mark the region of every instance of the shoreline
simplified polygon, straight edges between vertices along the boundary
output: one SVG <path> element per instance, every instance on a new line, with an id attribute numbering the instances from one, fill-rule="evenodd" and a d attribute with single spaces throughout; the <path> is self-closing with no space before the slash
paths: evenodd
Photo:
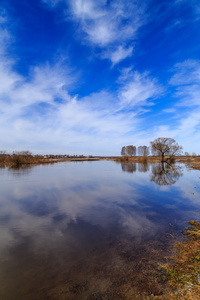
<path id="1" fill-rule="evenodd" d="M 157 156 L 145 156 L 147 157 L 141 156 L 130 157 L 124 156 L 126 157 L 119 156 L 121 157 L 106 158 L 109 160 L 120 162 L 142 163 L 156 163 L 161 162 L 161 157 Z M 173 159 L 174 162 L 183 163 L 189 166 L 193 169 L 200 170 L 200 156 L 174 156 Z M 169 161 L 170 163 L 170 160 Z"/>
<path id="2" fill-rule="evenodd" d="M 196 221 L 192 220 L 188 222 L 189 226 L 185 228 L 182 237 L 180 241 L 176 241 L 172 246 L 172 255 L 168 258 L 169 262 L 163 265 L 163 269 L 165 273 L 165 279 L 168 286 L 169 294 L 170 298 L 175 300 L 182 299 L 190 300 L 195 299 L 200 299 L 200 235 L 200 224 Z M 168 299 L 165 293 L 161 297 L 157 297 L 154 299 L 162 299 L 160 300 Z"/>
<path id="3" fill-rule="evenodd" d="M 58 158 L 46 158 L 39 156 L 33 156 L 13 155 L 0 155 L 0 167 L 19 167 L 44 164 L 49 164 L 61 162 L 66 162 L 75 161 L 79 162 L 84 161 L 102 161 L 102 160 L 119 162 L 136 163 L 157 163 L 161 162 L 161 157 L 157 156 L 138 156 L 130 157 L 126 156 L 108 157 L 84 157 Z M 177 156 L 172 158 L 174 163 L 175 162 L 183 163 L 189 166 L 193 169 L 200 170 L 200 156 Z"/>

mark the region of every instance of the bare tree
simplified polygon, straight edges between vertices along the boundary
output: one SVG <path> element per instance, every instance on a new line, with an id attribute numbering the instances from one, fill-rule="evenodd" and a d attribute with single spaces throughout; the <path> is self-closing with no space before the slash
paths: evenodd
<path id="1" fill-rule="evenodd" d="M 136 146 L 133 146 L 133 156 L 136 156 L 137 150 Z"/>
<path id="2" fill-rule="evenodd" d="M 124 156 L 126 155 L 126 147 L 124 145 L 121 150 L 121 155 Z"/>
<path id="3" fill-rule="evenodd" d="M 139 146 L 138 149 L 138 155 L 141 156 L 142 156 L 143 151 L 143 147 L 141 146 Z"/>
<path id="4" fill-rule="evenodd" d="M 139 146 L 138 149 L 138 155 L 141 156 L 148 156 L 150 151 L 149 152 L 149 147 L 148 147 L 144 145 L 145 146 Z"/>
<path id="5" fill-rule="evenodd" d="M 143 155 L 146 156 L 148 156 L 150 152 L 150 151 L 149 147 L 145 146 L 143 146 L 144 152 L 143 150 Z"/>
<path id="6" fill-rule="evenodd" d="M 6 150 L 0 150 L 0 163 L 1 165 L 5 163 L 6 157 L 7 156 L 8 156 L 6 152 Z"/>
<path id="7" fill-rule="evenodd" d="M 130 156 L 134 155 L 133 154 L 133 146 L 131 145 L 127 146 L 126 147 L 127 155 Z"/>
<path id="8" fill-rule="evenodd" d="M 0 150 L 0 155 L 5 155 L 7 153 L 6 150 Z"/>
<path id="9" fill-rule="evenodd" d="M 162 156 L 162 161 L 164 161 L 164 156 L 167 155 L 171 156 L 178 155 L 182 152 L 182 146 L 179 146 L 177 142 L 174 139 L 170 138 L 160 138 L 160 137 L 150 142 L 152 154 L 160 156 Z"/>
<path id="10" fill-rule="evenodd" d="M 136 147 L 132 145 L 128 145 L 130 146 L 123 146 L 121 150 L 121 155 L 125 156 L 126 155 L 131 156 L 135 156 L 136 154 Z"/>
<path id="11" fill-rule="evenodd" d="M 126 146 L 127 154 L 127 155 L 131 156 L 135 156 L 136 154 L 136 147 L 132 145 L 128 145 L 130 146 Z"/>
<path id="12" fill-rule="evenodd" d="M 27 157 L 28 156 L 32 156 L 32 153 L 28 150 L 23 150 L 21 151 L 20 151 L 16 154 L 22 155 Z"/>

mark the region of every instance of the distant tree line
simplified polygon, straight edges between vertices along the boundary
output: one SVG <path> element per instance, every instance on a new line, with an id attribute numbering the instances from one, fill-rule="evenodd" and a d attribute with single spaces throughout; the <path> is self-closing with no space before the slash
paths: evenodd
<path id="1" fill-rule="evenodd" d="M 139 146 L 138 148 L 135 146 L 131 145 L 127 146 L 123 146 L 121 150 L 121 155 L 124 156 L 137 156 L 135 155 L 142 156 L 147 156 L 151 153 L 153 155 L 162 157 L 162 161 L 164 160 L 164 156 L 171 156 L 180 155 L 182 152 L 182 146 L 178 145 L 178 144 L 175 140 L 171 138 L 166 138 L 160 137 L 150 142 L 150 147 L 143 145 L 145 146 Z"/>
<path id="2" fill-rule="evenodd" d="M 148 147 L 144 145 L 145 146 L 140 146 L 137 148 L 136 146 L 130 145 L 128 146 L 123 146 L 121 150 L 121 155 L 124 156 L 132 156 L 130 157 L 138 155 L 139 156 L 148 156 L 150 152 L 150 151 L 149 147 Z"/>
<path id="3" fill-rule="evenodd" d="M 198 155 L 194 152 L 190 153 L 188 152 L 183 153 L 186 155 L 184 156 L 196 156 Z"/>

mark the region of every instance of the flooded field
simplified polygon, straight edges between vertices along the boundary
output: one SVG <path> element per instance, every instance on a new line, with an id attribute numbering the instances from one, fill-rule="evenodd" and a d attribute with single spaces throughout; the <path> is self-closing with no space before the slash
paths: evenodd
<path id="1" fill-rule="evenodd" d="M 171 240 L 173 236 L 178 236 L 191 219 L 200 220 L 200 173 L 196 170 L 189 170 L 182 164 L 168 167 L 161 164 L 118 163 L 106 161 L 94 162 L 65 162 L 52 165 L 45 165 L 15 170 L 4 168 L 0 169 L 0 184 L 1 188 L 0 209 L 0 299 L 8 300 L 49 299 L 59 300 L 66 299 L 146 299 L 151 295 L 163 295 L 166 287 L 162 277 L 162 266 L 170 252 Z"/>

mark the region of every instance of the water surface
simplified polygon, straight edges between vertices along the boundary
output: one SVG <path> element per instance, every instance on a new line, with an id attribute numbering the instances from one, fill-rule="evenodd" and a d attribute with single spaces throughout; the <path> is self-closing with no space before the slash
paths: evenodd
<path id="1" fill-rule="evenodd" d="M 138 299 L 142 299 L 142 295 L 163 294 L 164 285 L 159 274 L 159 267 L 170 248 L 170 235 L 176 234 L 186 226 L 188 221 L 192 219 L 199 220 L 200 202 L 200 171 L 186 169 L 183 165 L 172 166 L 168 168 L 159 164 L 148 164 L 118 163 L 106 161 L 96 161 L 94 162 L 67 162 L 50 165 L 44 165 L 16 170 L 4 168 L 0 170 L 1 197 L 0 202 L 0 299 L 60 299 Z"/>

